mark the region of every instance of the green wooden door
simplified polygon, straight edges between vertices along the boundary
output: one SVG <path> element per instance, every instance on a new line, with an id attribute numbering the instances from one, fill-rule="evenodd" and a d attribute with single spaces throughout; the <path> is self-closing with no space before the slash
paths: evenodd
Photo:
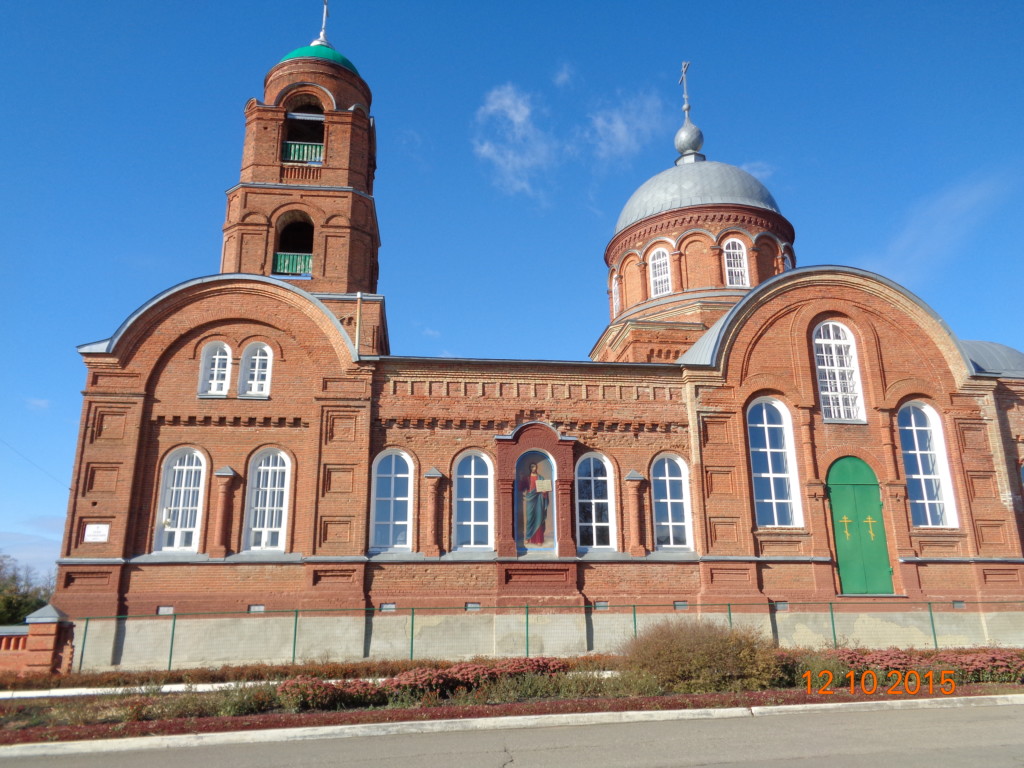
<path id="1" fill-rule="evenodd" d="M 889 594 L 893 592 L 892 577 L 884 525 L 882 519 L 882 507 L 879 485 L 871 467 L 856 457 L 845 457 L 836 461 L 829 470 L 827 479 L 836 543 L 836 553 L 842 594 Z"/>

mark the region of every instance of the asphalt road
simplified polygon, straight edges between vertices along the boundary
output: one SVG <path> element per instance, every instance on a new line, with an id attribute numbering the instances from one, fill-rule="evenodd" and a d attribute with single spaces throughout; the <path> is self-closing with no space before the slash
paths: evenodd
<path id="1" fill-rule="evenodd" d="M 366 766 L 370 768 L 451 768 L 458 765 L 479 768 L 580 768 L 713 766 L 720 768 L 792 766 L 938 768 L 949 766 L 983 766 L 987 768 L 1024 768 L 1024 705 L 907 710 L 813 712 L 737 718 L 396 735 L 208 746 L 177 746 L 142 751 L 30 757 L 0 757 L 0 765 L 81 767 L 90 768 L 213 766 L 220 768 L 318 768 L 322 766 Z"/>

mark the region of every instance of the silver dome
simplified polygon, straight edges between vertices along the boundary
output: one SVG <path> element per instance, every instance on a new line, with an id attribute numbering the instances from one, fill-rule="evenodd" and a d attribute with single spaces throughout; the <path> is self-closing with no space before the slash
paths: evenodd
<path id="1" fill-rule="evenodd" d="M 615 233 L 640 220 L 670 210 L 702 205 L 721 204 L 733 204 L 751 206 L 781 213 L 774 198 L 764 185 L 750 174 L 735 166 L 713 161 L 682 162 L 651 178 L 636 190 L 624 207 L 617 221 Z"/>

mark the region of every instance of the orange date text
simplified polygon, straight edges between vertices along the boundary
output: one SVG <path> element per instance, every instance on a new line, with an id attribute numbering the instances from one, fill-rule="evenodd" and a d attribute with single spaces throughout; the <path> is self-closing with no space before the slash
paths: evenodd
<path id="1" fill-rule="evenodd" d="M 802 676 L 806 684 L 807 694 L 833 695 L 839 690 L 847 689 L 852 696 L 858 693 L 869 695 L 879 694 L 884 695 L 952 695 L 956 689 L 953 670 L 919 672 L 915 670 L 890 670 L 882 674 L 869 669 L 859 672 L 852 670 L 837 678 L 830 670 L 823 670 L 815 674 L 810 671 L 804 672 Z"/>

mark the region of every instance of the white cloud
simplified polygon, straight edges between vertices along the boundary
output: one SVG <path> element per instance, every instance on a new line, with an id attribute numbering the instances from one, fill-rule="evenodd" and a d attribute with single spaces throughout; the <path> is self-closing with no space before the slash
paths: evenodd
<path id="1" fill-rule="evenodd" d="M 651 92 L 623 100 L 615 106 L 590 114 L 589 139 L 597 156 L 602 159 L 627 158 L 639 152 L 645 144 L 654 137 L 662 134 L 664 127 L 664 108 L 661 99 Z"/>
<path id="2" fill-rule="evenodd" d="M 763 182 L 768 180 L 774 173 L 776 168 L 770 164 L 762 161 L 753 161 L 741 165 L 740 168 L 753 176 Z"/>
<path id="3" fill-rule="evenodd" d="M 521 192 L 535 194 L 534 175 L 555 163 L 557 141 L 535 124 L 531 97 L 511 83 L 493 88 L 486 96 L 484 103 L 477 112 L 476 118 L 481 130 L 489 135 L 474 140 L 474 150 L 477 156 L 493 164 L 497 173 L 496 182 L 500 188 L 509 193 Z"/>
<path id="4" fill-rule="evenodd" d="M 441 336 L 441 332 L 426 326 L 422 331 L 422 335 L 429 337 L 436 338 Z"/>
<path id="5" fill-rule="evenodd" d="M 559 87 L 565 87 L 569 85 L 575 77 L 575 69 L 567 62 L 563 62 L 558 70 L 552 79 L 552 82 Z"/>
<path id="6" fill-rule="evenodd" d="M 28 398 L 24 401 L 30 410 L 43 410 L 48 409 L 51 403 L 49 399 L 35 398 Z"/>
<path id="7" fill-rule="evenodd" d="M 940 275 L 942 266 L 962 253 L 965 242 L 993 207 L 994 203 L 1008 193 L 1011 186 L 1006 176 L 996 175 L 982 178 L 973 178 L 948 187 L 913 204 L 908 208 L 902 228 L 876 253 L 862 260 L 864 267 L 885 274 L 898 282 L 909 284 Z"/>

